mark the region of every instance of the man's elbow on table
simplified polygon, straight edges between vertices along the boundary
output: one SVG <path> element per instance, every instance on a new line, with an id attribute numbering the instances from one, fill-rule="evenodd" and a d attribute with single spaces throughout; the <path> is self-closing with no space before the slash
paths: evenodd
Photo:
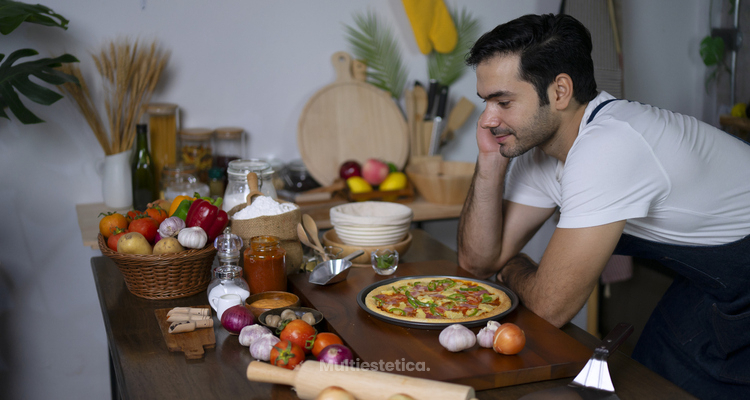
<path id="1" fill-rule="evenodd" d="M 488 279 L 492 277 L 492 276 L 500 270 L 493 265 L 489 265 L 483 264 L 467 256 L 459 251 L 458 256 L 458 263 L 461 268 L 467 271 L 478 278 L 483 279 Z"/>

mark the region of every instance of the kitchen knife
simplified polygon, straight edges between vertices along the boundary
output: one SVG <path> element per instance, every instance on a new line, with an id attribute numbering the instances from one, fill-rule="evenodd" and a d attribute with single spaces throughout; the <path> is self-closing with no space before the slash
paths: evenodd
<path id="1" fill-rule="evenodd" d="M 434 109 L 436 104 L 436 100 L 439 95 L 439 90 L 440 86 L 438 82 L 434 79 L 430 79 L 427 93 L 427 97 L 428 101 L 425 115 L 424 116 L 424 120 L 431 120 L 435 117 Z"/>
<path id="2" fill-rule="evenodd" d="M 433 122 L 432 132 L 430 138 L 428 155 L 432 156 L 437 153 L 439 146 L 439 142 L 444 125 L 444 120 L 446 107 L 448 96 L 448 86 L 441 86 L 439 92 L 437 108 Z"/>

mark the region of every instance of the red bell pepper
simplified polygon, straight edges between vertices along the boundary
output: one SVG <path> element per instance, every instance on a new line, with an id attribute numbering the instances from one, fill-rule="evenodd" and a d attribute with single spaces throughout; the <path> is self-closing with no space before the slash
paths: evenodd
<path id="1" fill-rule="evenodd" d="M 200 197 L 196 195 L 196 199 L 190 207 L 185 219 L 187 227 L 201 227 L 206 233 L 208 237 L 208 242 L 212 243 L 217 236 L 222 233 L 228 224 L 229 219 L 227 213 L 220 208 L 223 199 L 218 197 L 215 201 L 210 198 Z"/>

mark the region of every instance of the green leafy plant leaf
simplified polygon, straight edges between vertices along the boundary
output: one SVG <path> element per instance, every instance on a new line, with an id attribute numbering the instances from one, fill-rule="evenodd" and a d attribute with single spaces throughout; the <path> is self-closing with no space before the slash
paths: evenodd
<path id="1" fill-rule="evenodd" d="M 62 16 L 54 12 L 49 8 L 40 4 L 32 5 L 14 1 L 0 0 L 0 34 L 7 35 L 14 30 L 24 22 L 33 23 L 48 26 L 59 27 L 63 29 L 67 29 L 67 24 L 70 22 Z"/>
<path id="2" fill-rule="evenodd" d="M 721 37 L 706 36 L 701 42 L 699 52 L 704 64 L 707 66 L 717 65 L 723 61 L 725 48 L 725 43 Z"/>
<path id="3" fill-rule="evenodd" d="M 428 55 L 428 74 L 430 79 L 434 79 L 443 86 L 449 86 L 461 77 L 466 70 L 465 57 L 471 47 L 478 37 L 479 31 L 479 24 L 477 19 L 473 18 L 469 12 L 463 9 L 460 14 L 455 10 L 450 11 L 452 19 L 456 25 L 457 33 L 457 44 L 453 51 L 445 54 L 434 51 Z"/>
<path id="4" fill-rule="evenodd" d="M 4 55 L 0 53 L 0 61 L 3 61 L 0 65 L 0 117 L 9 118 L 4 110 L 7 106 L 20 122 L 27 124 L 44 122 L 23 105 L 18 94 L 20 93 L 32 101 L 44 105 L 50 105 L 62 98 L 61 94 L 31 81 L 30 75 L 42 81 L 54 85 L 60 85 L 67 82 L 79 83 L 77 78 L 63 73 L 56 69 L 63 63 L 79 62 L 76 58 L 68 54 L 53 58 L 45 58 L 20 63 L 13 65 L 18 59 L 38 55 L 37 51 L 30 49 L 15 50 L 3 62 Z"/>
<path id="5" fill-rule="evenodd" d="M 362 60 L 366 63 L 368 69 L 367 74 L 367 81 L 373 85 L 389 92 L 394 99 L 399 99 L 405 89 L 408 74 L 401 58 L 401 52 L 397 42 L 389 27 L 379 22 L 375 14 L 369 11 L 365 14 L 355 14 L 353 18 L 356 26 L 345 25 L 346 39 L 351 44 L 355 58 Z"/>

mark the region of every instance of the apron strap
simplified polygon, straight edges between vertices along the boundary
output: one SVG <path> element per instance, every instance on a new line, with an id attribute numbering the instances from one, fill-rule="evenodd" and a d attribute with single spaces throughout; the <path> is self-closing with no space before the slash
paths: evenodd
<path id="1" fill-rule="evenodd" d="M 615 101 L 620 99 L 609 99 L 599 104 L 593 111 L 587 121 L 586 124 L 590 123 L 598 113 L 603 107 L 611 102 Z"/>

